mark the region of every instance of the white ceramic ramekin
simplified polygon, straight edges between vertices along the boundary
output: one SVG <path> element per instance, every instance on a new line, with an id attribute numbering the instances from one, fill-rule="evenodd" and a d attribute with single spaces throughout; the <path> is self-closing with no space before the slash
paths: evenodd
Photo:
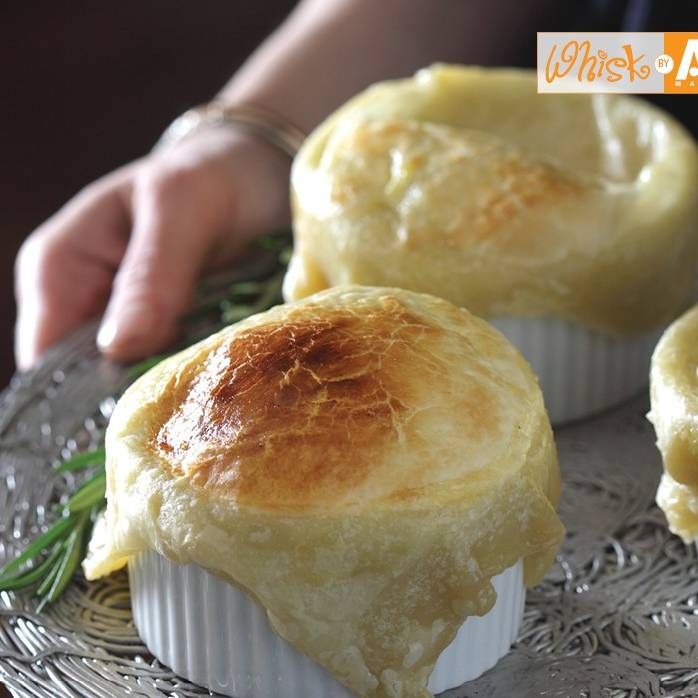
<path id="1" fill-rule="evenodd" d="M 243 592 L 197 566 L 174 564 L 155 552 L 139 554 L 129 562 L 129 571 L 133 616 L 140 635 L 152 654 L 180 675 L 215 692 L 239 698 L 349 698 L 354 695 L 319 665 L 295 649 L 272 630 L 262 609 Z M 485 616 L 468 618 L 452 643 L 440 656 L 428 684 L 431 692 L 438 693 L 473 679 L 494 665 L 508 650 L 517 635 L 522 620 L 525 597 L 523 566 L 520 561 L 492 580 L 498 595 L 496 604 Z"/>
<path id="2" fill-rule="evenodd" d="M 641 393 L 648 385 L 651 356 L 663 329 L 633 338 L 617 338 L 559 318 L 501 317 L 488 321 L 499 330 L 521 351 L 537 374 L 551 422 L 557 425 L 586 417 L 619 404 Z"/>

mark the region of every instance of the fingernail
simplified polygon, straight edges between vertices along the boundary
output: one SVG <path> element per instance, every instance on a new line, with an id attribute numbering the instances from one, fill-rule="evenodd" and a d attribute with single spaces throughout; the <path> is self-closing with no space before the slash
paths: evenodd
<path id="1" fill-rule="evenodd" d="M 120 313 L 109 313 L 103 320 L 97 335 L 97 343 L 101 350 L 117 350 L 147 337 L 154 330 L 155 318 L 151 308 L 144 305 L 130 306 Z"/>
<path id="2" fill-rule="evenodd" d="M 111 346 L 115 339 L 117 334 L 117 324 L 115 319 L 107 317 L 103 319 L 98 332 L 96 340 L 99 347 L 103 349 Z"/>
<path id="3" fill-rule="evenodd" d="M 16 355 L 16 359 L 15 363 L 17 371 L 24 372 L 28 370 L 33 366 L 36 361 L 36 357 L 25 354 Z"/>

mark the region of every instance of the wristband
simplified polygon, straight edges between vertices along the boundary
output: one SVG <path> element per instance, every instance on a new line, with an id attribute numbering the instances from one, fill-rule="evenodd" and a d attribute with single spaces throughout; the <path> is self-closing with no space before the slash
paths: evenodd
<path id="1" fill-rule="evenodd" d="M 245 131 L 278 148 L 293 159 L 305 139 L 305 134 L 282 117 L 266 109 L 253 105 L 227 106 L 220 102 L 213 102 L 190 109 L 174 120 L 164 132 L 156 144 L 156 148 L 173 145 L 199 130 L 213 126 L 228 126 Z"/>

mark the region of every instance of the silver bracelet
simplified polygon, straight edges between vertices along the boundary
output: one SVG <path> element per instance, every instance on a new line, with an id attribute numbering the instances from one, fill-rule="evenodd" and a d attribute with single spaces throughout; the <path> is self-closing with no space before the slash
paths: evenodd
<path id="1" fill-rule="evenodd" d="M 164 132 L 156 144 L 155 149 L 175 144 L 204 127 L 223 125 L 239 128 L 255 136 L 280 149 L 292 158 L 296 155 L 305 139 L 305 134 L 282 117 L 266 109 L 253 105 L 228 106 L 222 103 L 214 101 L 189 110 L 174 120 Z"/>

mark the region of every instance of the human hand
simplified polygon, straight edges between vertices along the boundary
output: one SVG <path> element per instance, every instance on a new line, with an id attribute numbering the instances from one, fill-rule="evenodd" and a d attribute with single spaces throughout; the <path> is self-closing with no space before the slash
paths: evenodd
<path id="1" fill-rule="evenodd" d="M 287 221 L 288 162 L 271 147 L 224 127 L 199 131 L 176 144 L 153 153 L 110 174 L 87 187 L 27 238 L 16 260 L 16 292 L 18 307 L 15 350 L 18 368 L 28 369 L 43 351 L 78 326 L 104 312 L 97 343 L 104 354 L 116 360 L 133 360 L 158 351 L 176 336 L 178 318 L 188 307 L 201 270 L 225 266 L 252 237 L 279 227 Z"/>

